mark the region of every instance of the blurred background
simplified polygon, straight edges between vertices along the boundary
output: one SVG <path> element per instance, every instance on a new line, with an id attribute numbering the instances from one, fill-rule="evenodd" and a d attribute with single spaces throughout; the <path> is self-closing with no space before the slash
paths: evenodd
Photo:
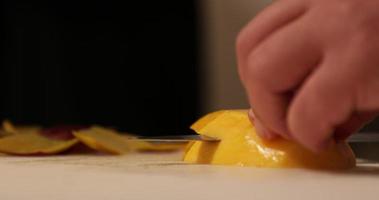
<path id="1" fill-rule="evenodd" d="M 1 78 L 0 119 L 9 119 L 17 123 L 38 124 L 49 126 L 64 124 L 95 124 L 116 127 L 122 130 L 145 135 L 181 134 L 187 131 L 190 124 L 203 114 L 219 109 L 248 108 L 244 92 L 237 76 L 234 47 L 235 39 L 240 29 L 260 10 L 268 4 L 270 0 L 190 0 L 176 1 L 172 0 L 160 1 L 98 1 L 67 0 L 61 2 L 36 0 L 36 1 L 2 0 L 0 8 L 1 37 L 0 72 Z M 375 124 L 371 124 L 370 129 L 379 128 Z"/>

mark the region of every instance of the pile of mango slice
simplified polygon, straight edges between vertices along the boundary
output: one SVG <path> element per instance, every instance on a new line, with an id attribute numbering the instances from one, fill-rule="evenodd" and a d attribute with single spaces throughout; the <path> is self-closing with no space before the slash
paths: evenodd
<path id="1" fill-rule="evenodd" d="M 121 134 L 115 130 L 98 126 L 94 126 L 86 128 L 75 128 L 69 127 L 59 128 L 56 130 L 43 129 L 39 127 L 16 127 L 8 121 L 4 121 L 2 130 L 0 130 L 0 153 L 3 153 L 13 155 L 49 155 L 62 153 L 74 148 L 75 146 L 82 145 L 98 152 L 118 155 L 125 154 L 135 151 L 173 151 L 183 149 L 183 144 L 156 144 L 135 140 L 129 140 L 130 138 L 134 138 L 134 136 L 129 134 Z"/>

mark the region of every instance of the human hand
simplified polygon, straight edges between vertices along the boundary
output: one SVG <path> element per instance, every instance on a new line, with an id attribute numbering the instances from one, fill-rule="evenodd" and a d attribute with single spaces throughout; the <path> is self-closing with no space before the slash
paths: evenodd
<path id="1" fill-rule="evenodd" d="M 320 151 L 335 139 L 344 139 L 356 131 L 379 114 L 379 0 L 278 0 L 263 11 L 242 30 L 237 40 L 237 54 L 240 77 L 246 89 L 250 103 L 254 111 L 251 117 L 254 121 L 258 132 L 262 137 L 270 139 L 279 135 L 286 138 L 295 140 L 311 150 Z"/>

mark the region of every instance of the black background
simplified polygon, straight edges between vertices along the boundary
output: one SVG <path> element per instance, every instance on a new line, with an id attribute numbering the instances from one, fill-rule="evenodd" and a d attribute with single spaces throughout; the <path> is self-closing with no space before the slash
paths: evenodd
<path id="1" fill-rule="evenodd" d="M 1 6 L 1 34 L 0 98 L 0 119 L 8 118 L 18 123 L 41 124 L 47 126 L 62 124 L 97 124 L 115 127 L 123 130 L 146 135 L 179 133 L 185 130 L 197 118 L 200 111 L 197 80 L 198 63 L 196 54 L 197 50 L 196 7 L 194 1 L 187 0 L 179 1 L 172 0 L 160 1 L 83 1 L 79 0 L 53 1 L 32 1 L 4 0 Z"/>

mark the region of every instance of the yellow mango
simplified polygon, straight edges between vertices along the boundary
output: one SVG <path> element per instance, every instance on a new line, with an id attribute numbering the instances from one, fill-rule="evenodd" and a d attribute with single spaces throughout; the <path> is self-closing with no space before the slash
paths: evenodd
<path id="1" fill-rule="evenodd" d="M 274 168 L 304 168 L 327 169 L 347 169 L 355 166 L 355 157 L 351 149 L 347 143 L 343 142 L 335 143 L 330 146 L 323 152 L 316 154 L 306 149 L 297 143 L 283 139 L 278 139 L 271 141 L 266 141 L 257 136 L 256 131 L 249 119 L 246 110 L 226 110 L 209 114 L 194 123 L 191 127 L 193 130 L 202 135 L 219 138 L 220 142 L 212 142 L 198 141 L 190 143 L 184 155 L 184 161 L 191 163 L 205 164 L 246 166 Z"/>
<path id="2" fill-rule="evenodd" d="M 41 154 L 45 155 L 56 154 L 65 151 L 73 146 L 78 143 L 78 139 L 66 140 L 68 141 L 57 140 L 53 140 L 45 137 L 36 132 L 34 133 L 16 134 L 4 137 L 0 139 L 0 152 L 3 153 L 18 155 L 30 155 Z"/>

